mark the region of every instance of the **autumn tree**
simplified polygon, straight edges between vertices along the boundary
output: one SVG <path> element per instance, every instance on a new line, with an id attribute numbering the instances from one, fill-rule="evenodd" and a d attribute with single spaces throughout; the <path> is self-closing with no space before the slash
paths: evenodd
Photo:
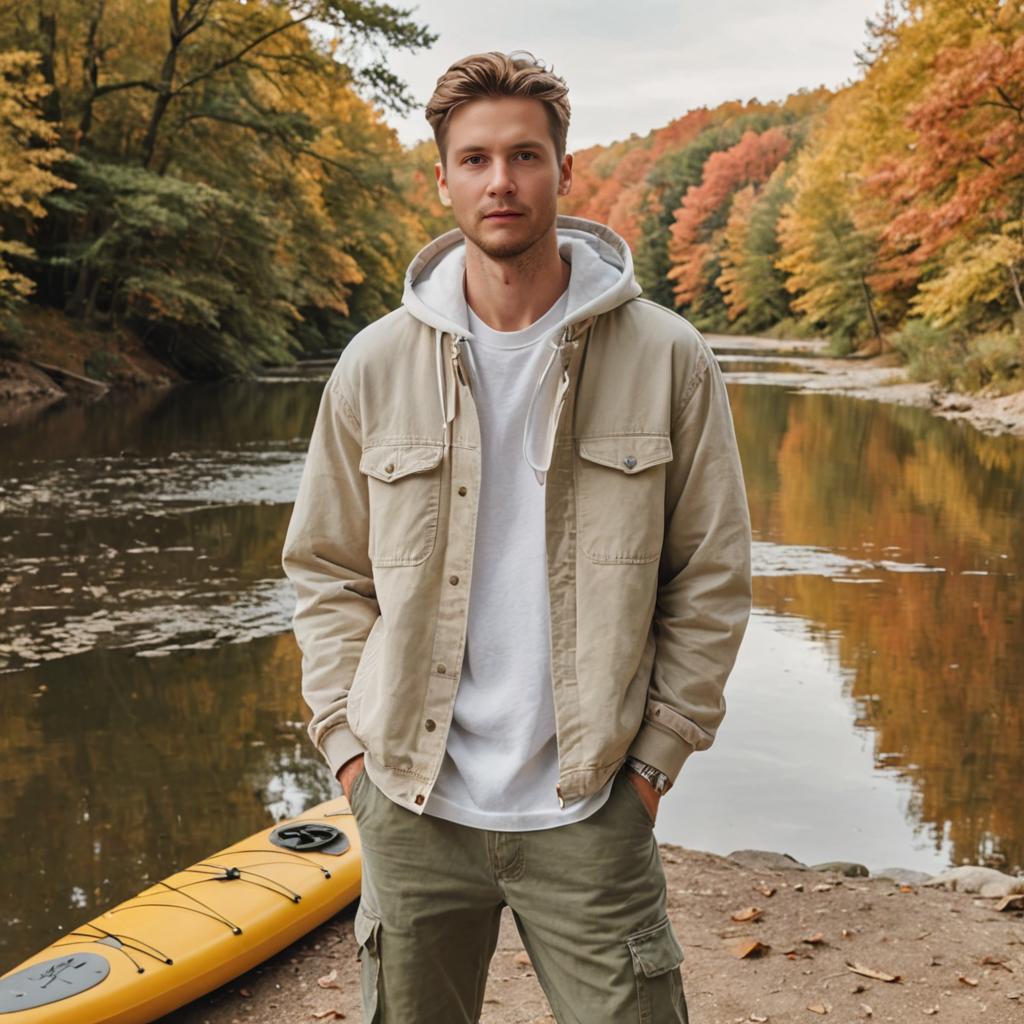
<path id="1" fill-rule="evenodd" d="M 690 309 L 699 325 L 712 321 L 712 311 L 718 303 L 709 300 L 714 283 L 721 275 L 723 252 L 728 246 L 727 228 L 731 206 L 737 193 L 744 193 L 741 202 L 749 213 L 760 186 L 766 182 L 791 148 L 789 140 L 782 128 L 775 127 L 759 134 L 748 130 L 731 149 L 712 154 L 704 164 L 700 185 L 689 188 L 675 216 L 668 245 L 671 266 L 667 276 L 674 282 L 673 294 L 676 305 Z M 714 296 L 724 307 L 725 301 L 715 288 Z M 733 224 L 733 238 L 737 234 Z"/>
<path id="2" fill-rule="evenodd" d="M 42 105 L 51 90 L 40 72 L 38 54 L 19 51 L 0 52 L 0 312 L 8 312 L 35 290 L 31 277 L 15 268 L 20 261 L 26 263 L 34 259 L 34 249 L 28 242 L 34 220 L 46 214 L 41 200 L 57 187 L 73 187 L 52 168 L 66 154 L 56 143 L 58 132 L 43 116 Z M 13 237 L 16 228 L 26 241 Z"/>

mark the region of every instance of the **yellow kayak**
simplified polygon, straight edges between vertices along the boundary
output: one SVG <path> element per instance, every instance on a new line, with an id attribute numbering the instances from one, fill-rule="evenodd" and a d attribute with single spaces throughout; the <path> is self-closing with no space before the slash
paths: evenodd
<path id="1" fill-rule="evenodd" d="M 344 797 L 326 802 L 226 848 L 166 878 L 75 929 L 0 978 L 0 1019 L 8 1024 L 146 1024 L 244 973 L 333 916 L 359 896 L 361 879 L 360 838 Z"/>

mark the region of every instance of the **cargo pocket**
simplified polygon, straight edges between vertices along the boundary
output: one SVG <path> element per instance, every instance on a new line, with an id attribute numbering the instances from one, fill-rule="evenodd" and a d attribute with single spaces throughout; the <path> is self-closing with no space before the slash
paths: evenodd
<path id="1" fill-rule="evenodd" d="M 434 549 L 438 526 L 443 449 L 441 444 L 397 443 L 375 445 L 362 451 L 359 470 L 367 476 L 370 509 L 368 547 L 373 566 L 410 566 L 424 562 Z"/>
<path id="2" fill-rule="evenodd" d="M 675 935 L 670 921 L 667 917 L 655 925 L 628 936 L 627 941 L 635 972 L 639 1024 L 669 1024 L 689 1024 L 680 968 L 683 957 L 683 951 Z"/>
<path id="3" fill-rule="evenodd" d="M 579 545 L 590 560 L 597 563 L 643 563 L 655 561 L 660 557 L 664 536 L 665 464 L 673 458 L 671 439 L 667 434 L 643 434 L 581 437 L 577 439 L 576 482 Z"/>
<path id="4" fill-rule="evenodd" d="M 380 950 L 381 920 L 372 909 L 367 907 L 364 899 L 360 898 L 354 921 L 354 932 L 357 945 L 357 958 L 360 963 L 360 975 L 362 1007 L 365 1024 L 380 1024 L 382 1011 L 380 995 L 381 980 L 380 975 Z"/>

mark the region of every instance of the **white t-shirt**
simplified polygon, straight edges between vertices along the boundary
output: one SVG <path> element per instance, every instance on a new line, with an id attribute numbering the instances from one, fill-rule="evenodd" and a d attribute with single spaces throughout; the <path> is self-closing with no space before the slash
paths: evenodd
<path id="1" fill-rule="evenodd" d="M 479 415 L 482 447 L 482 476 L 469 607 L 466 650 L 444 760 L 423 812 L 478 828 L 513 831 L 549 828 L 583 819 L 598 810 L 609 797 L 614 777 L 598 792 L 559 808 L 556 786 L 558 779 L 557 739 L 551 677 L 545 517 L 545 490 L 522 455 L 522 439 L 529 398 L 551 352 L 543 338 L 566 316 L 567 290 L 542 317 L 523 330 L 503 333 L 492 330 L 467 306 L 469 329 L 475 339 L 466 343 L 470 381 Z"/>

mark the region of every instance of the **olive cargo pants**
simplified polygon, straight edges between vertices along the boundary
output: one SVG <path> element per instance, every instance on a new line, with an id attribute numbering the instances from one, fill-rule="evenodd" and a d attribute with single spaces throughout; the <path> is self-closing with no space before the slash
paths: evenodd
<path id="1" fill-rule="evenodd" d="M 477 1024 L 482 1010 L 489 965 L 497 944 L 502 907 L 507 904 L 558 1024 L 688 1024 L 680 965 L 683 954 L 667 915 L 666 880 L 649 813 L 622 767 L 605 804 L 588 818 L 559 827 L 531 831 L 503 832 L 473 828 L 401 807 L 380 791 L 363 769 L 353 782 L 350 801 L 362 841 L 362 894 L 354 922 L 360 965 L 364 1024 Z"/>

